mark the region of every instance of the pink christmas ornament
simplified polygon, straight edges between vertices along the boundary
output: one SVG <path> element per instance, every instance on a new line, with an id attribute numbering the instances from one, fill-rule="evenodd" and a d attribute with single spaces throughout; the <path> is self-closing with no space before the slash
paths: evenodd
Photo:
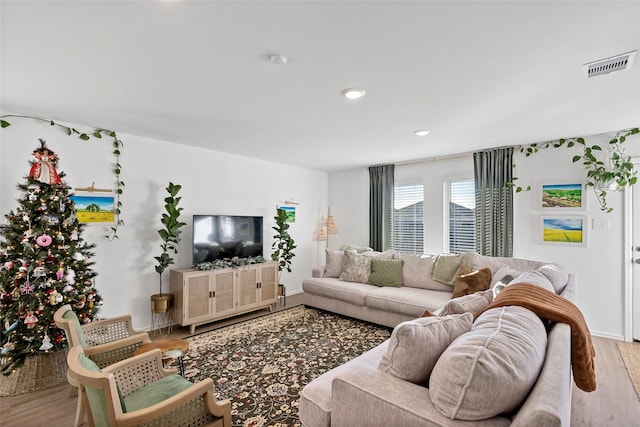
<path id="1" fill-rule="evenodd" d="M 41 235 L 36 239 L 36 243 L 40 246 L 42 247 L 46 247 L 50 245 L 52 242 L 52 238 L 49 236 L 45 234 L 42 235 Z"/>

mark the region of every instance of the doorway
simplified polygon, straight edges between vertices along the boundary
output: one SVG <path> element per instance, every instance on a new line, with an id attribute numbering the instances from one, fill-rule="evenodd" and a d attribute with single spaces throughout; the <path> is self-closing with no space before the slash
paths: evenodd
<path id="1" fill-rule="evenodd" d="M 625 236 L 624 240 L 625 244 L 625 280 L 626 287 L 625 292 L 625 306 L 627 313 L 625 323 L 627 326 L 625 329 L 625 341 L 637 340 L 640 341 L 640 183 L 630 187 L 630 191 L 625 191 Z M 636 170 L 640 170 L 640 157 L 636 157 L 631 159 Z"/>

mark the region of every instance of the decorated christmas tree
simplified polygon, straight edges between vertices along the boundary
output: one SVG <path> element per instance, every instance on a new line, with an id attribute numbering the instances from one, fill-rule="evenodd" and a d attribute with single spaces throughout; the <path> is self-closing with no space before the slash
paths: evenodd
<path id="1" fill-rule="evenodd" d="M 25 183 L 17 185 L 23 194 L 17 209 L 6 215 L 8 224 L 3 226 L 0 233 L 0 363 L 3 373 L 7 375 L 24 363 L 25 358 L 47 352 L 55 352 L 67 346 L 63 331 L 56 327 L 53 318 L 55 311 L 62 305 L 70 303 L 81 322 L 91 322 L 101 305 L 101 298 L 94 286 L 95 273 L 91 268 L 92 249 L 95 245 L 84 242 L 81 236 L 83 225 L 78 222 L 69 187 L 63 181 L 65 174 L 56 170 L 58 157 L 41 138 L 40 147 L 33 151 L 34 157 Z"/>

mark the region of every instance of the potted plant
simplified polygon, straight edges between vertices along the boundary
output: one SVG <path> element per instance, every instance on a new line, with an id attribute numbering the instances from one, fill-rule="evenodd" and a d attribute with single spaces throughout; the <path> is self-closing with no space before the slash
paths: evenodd
<path id="1" fill-rule="evenodd" d="M 182 197 L 176 197 L 181 188 L 181 185 L 175 185 L 170 182 L 166 188 L 169 196 L 164 199 L 166 212 L 162 214 L 161 222 L 165 227 L 157 231 L 161 238 L 163 243 L 161 244 L 162 252 L 160 256 L 154 257 L 158 264 L 155 266 L 155 270 L 159 275 L 159 294 L 155 294 L 151 296 L 152 308 L 152 312 L 157 313 L 163 313 L 167 311 L 170 305 L 172 294 L 163 294 L 162 289 L 162 276 L 167 267 L 173 264 L 174 260 L 169 253 L 177 254 L 180 240 L 181 228 L 187 224 L 178 220 L 183 207 L 177 207 Z"/>
<path id="2" fill-rule="evenodd" d="M 274 218 L 276 225 L 271 228 L 276 231 L 272 248 L 274 251 L 271 257 L 273 261 L 278 261 L 278 276 L 279 290 L 282 285 L 280 280 L 283 269 L 291 273 L 291 267 L 292 259 L 295 255 L 293 251 L 296 247 L 294 240 L 290 235 L 288 231 L 290 226 L 287 222 L 287 214 L 285 210 L 278 208 L 276 216 Z"/>

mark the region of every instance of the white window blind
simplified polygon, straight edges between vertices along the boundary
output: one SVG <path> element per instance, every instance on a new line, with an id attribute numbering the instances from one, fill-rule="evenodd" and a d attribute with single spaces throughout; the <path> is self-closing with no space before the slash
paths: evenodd
<path id="1" fill-rule="evenodd" d="M 424 194 L 424 189 L 423 185 L 411 185 L 409 186 L 396 186 L 394 189 L 394 204 L 393 233 L 392 244 L 395 251 L 403 253 L 413 253 L 422 254 L 424 249 L 424 229 L 423 225 L 424 217 L 424 210 L 423 206 Z"/>
<path id="2" fill-rule="evenodd" d="M 448 182 L 446 191 L 448 208 L 448 227 L 444 227 L 448 235 L 448 252 L 453 253 L 460 253 L 476 250 L 475 223 L 475 187 L 474 180 L 460 180 Z"/>

